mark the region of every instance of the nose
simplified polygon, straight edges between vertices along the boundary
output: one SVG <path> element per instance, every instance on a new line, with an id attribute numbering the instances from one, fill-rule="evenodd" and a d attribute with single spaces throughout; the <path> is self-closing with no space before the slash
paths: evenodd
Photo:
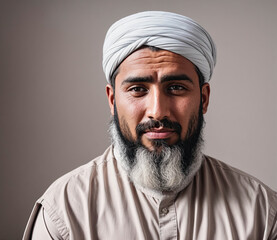
<path id="1" fill-rule="evenodd" d="M 156 120 L 160 120 L 171 117 L 170 116 L 170 102 L 166 95 L 159 89 L 153 89 L 148 95 L 147 107 L 146 114 L 148 118 Z"/>

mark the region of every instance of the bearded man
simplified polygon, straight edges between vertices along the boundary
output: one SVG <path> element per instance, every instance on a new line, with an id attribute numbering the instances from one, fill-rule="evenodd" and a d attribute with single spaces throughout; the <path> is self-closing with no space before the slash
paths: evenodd
<path id="1" fill-rule="evenodd" d="M 210 88 L 209 83 L 216 60 L 216 52 L 214 43 L 207 31 L 191 19 L 174 13 L 152 11 L 138 13 L 124 18 L 113 24 L 107 33 L 103 50 L 103 67 L 108 83 L 106 91 L 113 119 L 110 125 L 112 144 L 103 155 L 58 179 L 36 203 L 25 231 L 24 239 L 247 239 L 277 239 L 277 197 L 276 193 L 254 178 L 217 160 L 202 154 L 202 141 L 203 115 L 208 111 Z"/>

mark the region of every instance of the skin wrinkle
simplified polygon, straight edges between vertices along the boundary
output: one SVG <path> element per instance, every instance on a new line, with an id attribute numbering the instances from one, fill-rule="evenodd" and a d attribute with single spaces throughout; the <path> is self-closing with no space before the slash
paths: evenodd
<path id="1" fill-rule="evenodd" d="M 120 70 L 120 65 L 122 64 L 119 64 L 117 68 L 114 71 L 111 76 L 111 77 L 110 81 L 113 88 L 114 91 L 115 89 L 115 81 L 116 77 L 118 74 Z M 203 85 L 205 81 L 204 82 L 204 78 L 203 74 L 202 74 L 197 66 L 195 66 L 195 70 L 198 76 L 199 80 L 199 86 L 203 87 L 201 86 Z M 141 50 L 139 49 L 147 48 L 154 52 L 162 51 L 162 49 L 152 46 L 149 46 L 145 45 L 146 46 L 143 46 L 137 50 L 135 51 Z M 123 59 L 122 63 L 124 61 Z"/>

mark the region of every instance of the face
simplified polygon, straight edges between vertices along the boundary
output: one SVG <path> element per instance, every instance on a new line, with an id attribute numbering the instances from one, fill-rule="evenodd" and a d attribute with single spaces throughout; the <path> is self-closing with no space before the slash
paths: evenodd
<path id="1" fill-rule="evenodd" d="M 205 114 L 208 106 L 210 89 L 207 83 L 200 88 L 198 76 L 194 65 L 187 59 L 177 54 L 165 50 L 153 51 L 147 48 L 143 48 L 134 52 L 122 62 L 115 80 L 115 90 L 111 85 L 107 85 L 106 90 L 112 115 L 115 115 L 115 102 L 120 127 L 123 135 L 130 140 L 135 142 L 140 141 L 143 146 L 150 150 L 155 150 L 157 141 L 161 141 L 165 142 L 169 145 L 173 145 L 179 140 L 183 140 L 187 137 L 191 122 L 198 122 L 193 120 L 198 114 L 201 101 L 203 114 Z M 164 124 L 147 124 L 151 122 L 166 123 Z M 143 126 L 147 125 L 147 129 Z"/>

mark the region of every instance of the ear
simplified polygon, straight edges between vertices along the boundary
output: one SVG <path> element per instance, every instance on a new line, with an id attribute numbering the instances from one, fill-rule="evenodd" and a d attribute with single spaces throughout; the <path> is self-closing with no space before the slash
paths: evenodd
<path id="1" fill-rule="evenodd" d="M 208 83 L 204 83 L 202 87 L 202 98 L 203 114 L 205 114 L 207 112 L 209 103 L 210 91 L 210 85 Z"/>
<path id="2" fill-rule="evenodd" d="M 109 83 L 106 87 L 106 92 L 108 99 L 110 110 L 111 114 L 114 115 L 114 92 L 113 88 Z"/>

